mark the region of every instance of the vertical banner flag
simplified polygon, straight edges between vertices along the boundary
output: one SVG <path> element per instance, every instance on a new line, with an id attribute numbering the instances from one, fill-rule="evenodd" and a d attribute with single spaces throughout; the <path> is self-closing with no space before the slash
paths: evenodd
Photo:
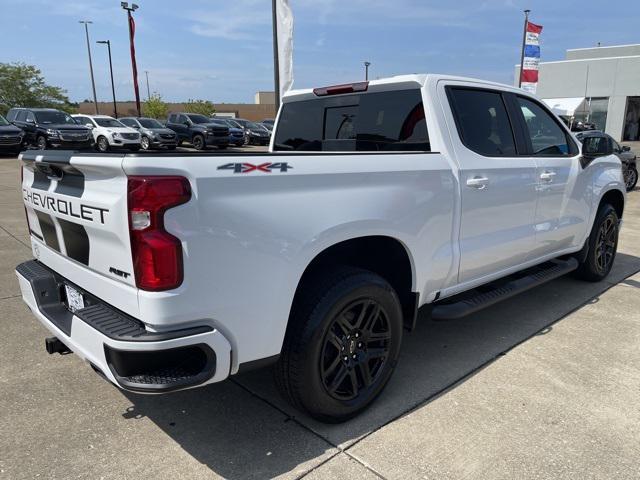
<path id="1" fill-rule="evenodd" d="M 539 37 L 543 27 L 527 21 L 525 36 L 523 61 L 521 67 L 521 88 L 526 91 L 535 94 L 537 89 L 540 55 L 540 46 Z"/>
<path id="2" fill-rule="evenodd" d="M 138 80 L 137 65 L 136 61 L 135 46 L 135 21 L 129 10 L 128 15 L 129 24 L 130 40 L 130 50 L 132 66 L 134 90 L 136 103 L 137 111 L 140 112 L 140 102 Z"/>
<path id="3" fill-rule="evenodd" d="M 276 0 L 277 35 L 278 47 L 280 90 L 280 99 L 282 95 L 292 88 L 293 82 L 293 23 L 294 23 L 292 11 L 289 4 L 289 0 Z"/>

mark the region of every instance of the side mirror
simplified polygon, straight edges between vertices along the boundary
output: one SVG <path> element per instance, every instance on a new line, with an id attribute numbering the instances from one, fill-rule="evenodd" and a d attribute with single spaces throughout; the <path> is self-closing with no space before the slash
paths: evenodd
<path id="1" fill-rule="evenodd" d="M 590 135 L 584 137 L 582 142 L 583 146 L 582 151 L 582 166 L 585 167 L 595 159 L 601 157 L 610 155 L 614 153 L 612 144 L 606 136 L 602 135 Z"/>
<path id="2" fill-rule="evenodd" d="M 629 152 L 631 149 L 631 147 L 629 146 L 622 146 L 622 151 L 625 152 Z"/>
<path id="3" fill-rule="evenodd" d="M 85 126 L 88 128 L 93 129 L 94 127 L 94 125 L 90 123 L 86 123 Z"/>
<path id="4" fill-rule="evenodd" d="M 35 124 L 35 123 L 34 119 L 28 118 L 24 121 L 26 121 L 26 123 Z"/>

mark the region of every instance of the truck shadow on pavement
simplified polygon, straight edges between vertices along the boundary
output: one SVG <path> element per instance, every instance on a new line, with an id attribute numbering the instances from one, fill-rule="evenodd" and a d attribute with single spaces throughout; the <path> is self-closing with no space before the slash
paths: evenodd
<path id="1" fill-rule="evenodd" d="M 336 452 L 336 448 L 345 449 L 372 432 L 443 394 L 519 344 L 538 334 L 553 335 L 552 324 L 589 302 L 596 301 L 600 294 L 640 270 L 640 257 L 618 253 L 613 270 L 607 282 L 587 283 L 566 276 L 463 319 L 453 322 L 433 322 L 424 311 L 416 330 L 405 335 L 400 363 L 392 379 L 380 398 L 364 414 L 342 425 L 323 425 L 291 408 L 275 390 L 270 369 L 246 373 L 221 384 L 159 397 L 126 394 L 133 406 L 124 414 L 125 418 L 147 417 L 159 426 L 189 454 L 220 476 L 236 479 L 273 477 L 287 473 L 296 477 L 311 469 Z M 626 280 L 627 285 L 639 286 L 638 282 Z"/>

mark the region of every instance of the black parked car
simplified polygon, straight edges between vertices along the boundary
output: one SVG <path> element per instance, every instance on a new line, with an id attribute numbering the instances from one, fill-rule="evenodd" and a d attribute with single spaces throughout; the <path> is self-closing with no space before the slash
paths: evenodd
<path id="1" fill-rule="evenodd" d="M 622 164 L 623 177 L 626 185 L 626 190 L 630 191 L 634 189 L 638 181 L 637 158 L 635 154 L 631 150 L 629 146 L 621 146 L 609 135 L 597 130 L 578 132 L 575 137 L 583 143 L 584 139 L 590 136 L 600 136 L 604 135 L 608 140 L 612 146 L 613 152 L 620 160 Z"/>
<path id="2" fill-rule="evenodd" d="M 174 150 L 177 146 L 178 142 L 177 135 L 174 131 L 168 128 L 155 119 L 143 117 L 125 117 L 118 120 L 127 126 L 138 130 L 141 134 L 141 148 L 144 150 L 157 149 L 164 148 L 162 149 Z"/>
<path id="3" fill-rule="evenodd" d="M 209 117 L 200 114 L 186 113 L 172 113 L 169 116 L 166 126 L 177 133 L 179 144 L 184 141 L 191 143 L 196 150 L 203 150 L 210 146 L 216 146 L 220 149 L 226 149 L 230 142 L 229 128 L 217 122 L 213 122 Z"/>
<path id="4" fill-rule="evenodd" d="M 24 134 L 23 130 L 9 123 L 4 117 L 0 115 L 0 152 L 16 154 L 22 150 Z"/>
<path id="5" fill-rule="evenodd" d="M 84 126 L 79 124 L 68 114 L 60 110 L 44 108 L 11 108 L 6 116 L 8 120 L 25 131 L 25 144 L 33 145 L 40 149 L 53 148 L 76 149 L 93 148 L 94 140 L 91 130 Z"/>
<path id="6" fill-rule="evenodd" d="M 245 129 L 246 143 L 249 145 L 255 144 L 256 145 L 268 145 L 270 141 L 271 133 L 263 126 L 259 124 L 244 119 L 234 118 L 233 121 L 241 125 Z"/>

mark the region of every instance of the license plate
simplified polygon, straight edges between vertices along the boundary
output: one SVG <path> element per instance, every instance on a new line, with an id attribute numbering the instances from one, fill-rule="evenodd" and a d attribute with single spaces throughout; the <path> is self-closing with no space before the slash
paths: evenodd
<path id="1" fill-rule="evenodd" d="M 76 311 L 84 308 L 84 300 L 82 294 L 72 287 L 68 285 L 65 285 L 65 289 L 67 300 L 67 305 L 68 309 L 72 312 L 76 312 Z"/>

